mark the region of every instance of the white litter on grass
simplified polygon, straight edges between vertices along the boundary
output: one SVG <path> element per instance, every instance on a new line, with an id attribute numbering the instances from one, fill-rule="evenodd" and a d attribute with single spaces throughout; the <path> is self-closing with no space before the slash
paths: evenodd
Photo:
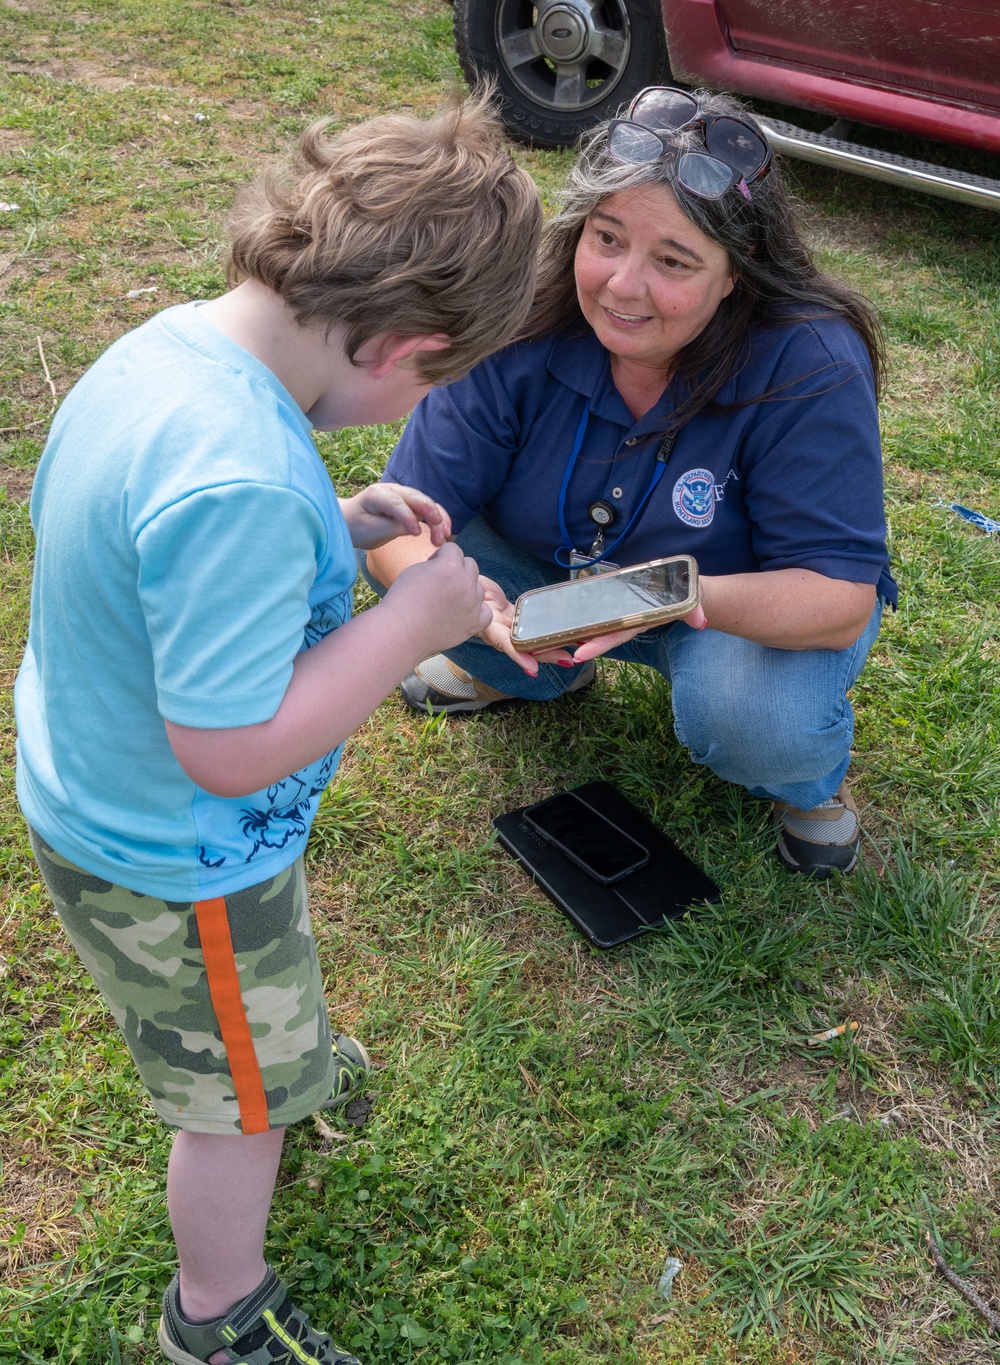
<path id="1" fill-rule="evenodd" d="M 126 299 L 134 299 L 149 294 L 154 294 L 158 291 L 158 287 L 145 287 L 131 290 L 126 293 Z"/>
<path id="2" fill-rule="evenodd" d="M 19 211 L 20 207 L 18 204 L 12 202 L 0 201 L 0 212 L 14 212 Z"/>
<path id="3" fill-rule="evenodd" d="M 662 1298 L 667 1299 L 671 1297 L 673 1281 L 682 1269 L 682 1264 L 678 1258 L 670 1257 L 666 1262 L 658 1286 L 657 1293 Z"/>
<path id="4" fill-rule="evenodd" d="M 193 115 L 194 121 L 198 122 L 202 122 L 207 121 L 208 117 L 205 113 L 198 112 Z"/>

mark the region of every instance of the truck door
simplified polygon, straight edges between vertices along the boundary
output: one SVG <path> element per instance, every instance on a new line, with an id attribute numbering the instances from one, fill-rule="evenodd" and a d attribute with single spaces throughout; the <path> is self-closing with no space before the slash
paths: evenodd
<path id="1" fill-rule="evenodd" d="M 1000 0 L 717 0 L 735 50 L 823 72 L 919 92 L 932 93 L 952 101 L 1000 106 Z"/>

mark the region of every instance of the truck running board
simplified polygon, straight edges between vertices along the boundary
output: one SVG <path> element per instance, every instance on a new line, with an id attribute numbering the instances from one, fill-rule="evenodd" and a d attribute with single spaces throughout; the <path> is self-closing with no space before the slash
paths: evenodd
<path id="1" fill-rule="evenodd" d="M 757 119 L 773 149 L 779 153 L 862 175 L 881 181 L 1000 212 L 1000 181 L 877 150 L 822 133 L 812 133 L 780 120 Z"/>

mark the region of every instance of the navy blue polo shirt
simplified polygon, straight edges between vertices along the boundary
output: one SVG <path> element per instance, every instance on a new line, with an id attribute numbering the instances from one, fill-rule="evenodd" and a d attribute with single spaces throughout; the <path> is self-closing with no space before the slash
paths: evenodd
<path id="1" fill-rule="evenodd" d="M 870 359 L 858 333 L 839 319 L 817 319 L 754 331 L 747 360 L 711 405 L 682 427 L 646 507 L 610 557 L 622 566 L 685 552 L 694 555 L 703 574 L 715 575 L 800 567 L 834 578 L 873 584 L 893 604 L 898 596 L 888 566 L 878 419 Z M 558 334 L 501 350 L 452 385 L 435 389 L 417 406 L 388 464 L 385 478 L 420 488 L 449 510 L 456 534 L 477 514 L 512 544 L 552 563 L 560 546 L 588 553 L 596 531 L 587 509 L 598 498 L 610 503 L 619 515 L 604 535 L 609 546 L 639 507 L 654 477 L 661 437 L 675 406 L 670 393 L 637 422 L 612 382 L 609 354 L 595 337 Z M 572 544 L 565 547 L 558 516 L 560 487 L 586 405 L 590 404 L 586 430 L 565 498 L 565 519 Z"/>

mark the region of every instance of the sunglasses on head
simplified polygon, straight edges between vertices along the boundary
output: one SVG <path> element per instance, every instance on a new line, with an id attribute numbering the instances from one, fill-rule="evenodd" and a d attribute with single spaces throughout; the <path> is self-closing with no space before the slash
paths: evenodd
<path id="1" fill-rule="evenodd" d="M 674 181 L 687 191 L 703 199 L 720 199 L 734 184 L 746 200 L 751 198 L 748 184 L 765 176 L 771 167 L 771 150 L 760 134 L 745 120 L 728 115 L 705 114 L 698 100 L 685 91 L 671 87 L 647 87 L 633 99 L 625 118 L 611 120 L 608 126 L 608 154 L 613 160 L 625 164 L 655 163 L 670 156 L 675 157 Z M 706 151 L 678 150 L 675 144 L 676 134 L 695 126 L 702 127 Z"/>

